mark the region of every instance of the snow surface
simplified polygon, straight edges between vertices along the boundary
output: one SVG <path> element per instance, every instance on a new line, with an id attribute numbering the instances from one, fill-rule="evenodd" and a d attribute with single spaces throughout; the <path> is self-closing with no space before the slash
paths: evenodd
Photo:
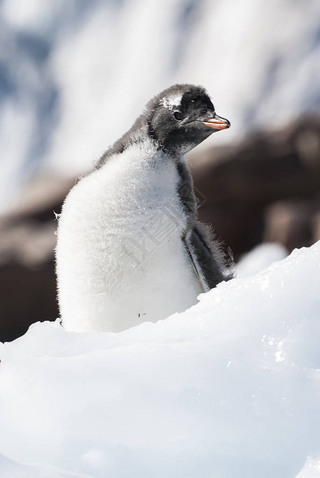
<path id="1" fill-rule="evenodd" d="M 24 336 L 10 343 L 1 344 L 0 405 L 0 476 L 6 478 L 53 477 L 68 477 L 67 472 L 83 473 L 90 477 L 189 478 L 320 478 L 320 294 L 320 241 L 314 246 L 295 251 L 287 258 L 254 275 L 234 279 L 201 296 L 199 303 L 183 313 L 174 315 L 156 323 L 146 323 L 117 334 L 66 332 L 58 323 L 35 323 Z"/>

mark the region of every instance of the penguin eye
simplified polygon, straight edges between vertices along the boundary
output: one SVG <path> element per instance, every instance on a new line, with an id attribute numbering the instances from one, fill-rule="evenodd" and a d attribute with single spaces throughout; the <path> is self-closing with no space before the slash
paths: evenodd
<path id="1" fill-rule="evenodd" d="M 182 115 L 179 111 L 175 111 L 173 115 L 175 119 L 180 121 L 181 119 L 182 121 Z"/>

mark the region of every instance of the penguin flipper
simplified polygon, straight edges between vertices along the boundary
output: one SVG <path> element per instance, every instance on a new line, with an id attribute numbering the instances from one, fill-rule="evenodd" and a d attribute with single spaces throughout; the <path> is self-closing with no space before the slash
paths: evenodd
<path id="1" fill-rule="evenodd" d="M 205 292 L 216 286 L 220 282 L 227 279 L 222 271 L 225 267 L 224 260 L 218 244 L 211 241 L 208 233 L 203 225 L 198 222 L 184 240 L 186 249 L 201 284 Z"/>

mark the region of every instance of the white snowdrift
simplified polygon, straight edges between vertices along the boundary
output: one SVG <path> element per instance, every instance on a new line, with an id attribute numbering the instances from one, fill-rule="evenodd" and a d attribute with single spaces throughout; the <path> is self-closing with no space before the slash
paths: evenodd
<path id="1" fill-rule="evenodd" d="M 320 242 L 312 247 L 293 252 L 289 257 L 250 277 L 241 277 L 200 296 L 200 303 L 183 313 L 154 324 L 146 323 L 118 334 L 78 334 L 64 331 L 58 323 L 36 323 L 21 339 L 1 345 L 0 406 L 0 453 L 11 460 L 0 458 L 0 476 L 25 478 L 42 476 L 58 478 L 72 476 L 63 471 L 86 474 L 90 477 L 189 478 L 311 478 L 320 477 L 320 293 Z M 27 464 L 34 466 L 32 475 Z"/>

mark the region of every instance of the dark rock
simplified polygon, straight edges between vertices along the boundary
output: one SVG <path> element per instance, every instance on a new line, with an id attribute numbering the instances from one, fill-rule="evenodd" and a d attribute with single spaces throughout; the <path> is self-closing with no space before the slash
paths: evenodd
<path id="1" fill-rule="evenodd" d="M 54 249 L 56 241 L 55 231 L 56 225 L 54 211 L 60 211 L 63 199 L 74 182 L 74 180 L 50 177 L 42 177 L 29 184 L 24 194 L 20 205 L 0 219 L 0 284 L 1 306 L 0 341 L 12 340 L 25 333 L 31 323 L 46 320 L 55 320 L 58 316 L 54 267 Z"/>
<path id="2" fill-rule="evenodd" d="M 39 321 L 54 320 L 58 317 L 58 313 L 56 299 L 56 291 L 54 271 L 54 263 L 51 255 L 44 263 L 40 264 L 36 267 L 26 266 L 27 265 L 11 262 L 1 266 L 0 273 L 1 307 L 1 318 L 0 341 L 10 341 L 24 334 L 32 323 Z"/>
<path id="3" fill-rule="evenodd" d="M 309 246 L 320 239 L 320 231 L 317 225 L 320 212 L 320 197 L 314 200 L 294 200 L 277 202 L 272 204 L 266 209 L 265 218 L 264 236 L 263 238 L 265 242 L 277 242 L 282 244 L 290 251 L 297 247 Z"/>

